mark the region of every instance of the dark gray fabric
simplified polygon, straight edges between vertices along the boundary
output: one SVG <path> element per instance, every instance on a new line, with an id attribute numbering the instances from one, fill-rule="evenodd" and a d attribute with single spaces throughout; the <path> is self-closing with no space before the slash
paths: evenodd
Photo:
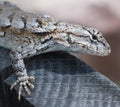
<path id="1" fill-rule="evenodd" d="M 35 89 L 36 90 L 32 91 L 31 96 L 27 96 L 27 95 L 23 93 L 23 96 L 21 101 L 22 103 L 18 102 L 16 97 L 17 97 L 16 91 L 14 89 L 10 94 L 10 100 L 12 103 L 10 107 L 62 107 L 120 107 L 120 88 L 115 85 L 114 83 L 104 76 L 87 65 L 82 61 L 67 53 L 63 52 L 51 52 L 53 53 L 48 53 L 30 58 L 25 60 L 27 69 L 29 72 L 29 74 L 35 76 L 36 79 L 34 83 L 35 85 Z M 9 86 L 12 84 L 15 79 L 15 75 L 13 73 L 13 75 L 9 77 L 6 81 L 6 85 Z"/>
<path id="2" fill-rule="evenodd" d="M 10 66 L 11 65 L 10 60 L 8 53 L 9 53 L 9 50 L 8 50 L 4 48 L 0 47 L 0 107 L 6 107 L 5 103 L 6 105 L 6 99 L 4 98 L 5 94 L 4 87 L 4 80 L 12 73 L 7 71 L 8 70 L 2 70 Z"/>

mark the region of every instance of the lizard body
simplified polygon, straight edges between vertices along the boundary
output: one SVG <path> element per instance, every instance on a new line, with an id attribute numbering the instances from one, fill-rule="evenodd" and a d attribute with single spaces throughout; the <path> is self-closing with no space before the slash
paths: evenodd
<path id="1" fill-rule="evenodd" d="M 66 23 L 57 21 L 52 17 L 45 15 L 42 16 L 30 13 L 27 13 L 21 10 L 15 6 L 7 2 L 0 2 L 0 46 L 2 46 L 11 50 L 10 55 L 12 63 L 13 68 L 16 70 L 17 80 L 11 87 L 11 90 L 15 85 L 20 84 L 19 90 L 19 94 L 18 98 L 20 99 L 22 88 L 24 88 L 27 93 L 30 94 L 30 92 L 27 86 L 31 86 L 29 87 L 34 88 L 33 84 L 29 82 L 30 79 L 34 79 L 34 77 L 30 76 L 28 76 L 24 63 L 23 59 L 29 57 L 39 54 L 47 52 L 60 50 L 70 52 L 80 53 L 92 55 L 105 56 L 109 54 L 110 54 L 110 46 L 102 35 L 102 33 L 97 30 L 98 29 L 83 26 Z"/>

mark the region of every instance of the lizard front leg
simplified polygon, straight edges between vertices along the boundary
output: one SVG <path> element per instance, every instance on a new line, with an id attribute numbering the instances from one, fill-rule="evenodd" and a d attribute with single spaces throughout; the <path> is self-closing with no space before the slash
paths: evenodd
<path id="1" fill-rule="evenodd" d="M 29 96 L 30 94 L 30 92 L 29 87 L 33 89 L 34 87 L 34 86 L 30 81 L 30 80 L 34 80 L 34 77 L 32 76 L 28 76 L 25 66 L 23 59 L 22 53 L 21 55 L 20 53 L 15 51 L 11 51 L 10 54 L 11 59 L 13 68 L 15 69 L 17 77 L 17 80 L 12 84 L 11 88 L 12 90 L 14 86 L 15 87 L 18 83 L 19 85 L 19 89 L 18 98 L 20 101 L 22 89 L 24 88 L 24 89 Z"/>

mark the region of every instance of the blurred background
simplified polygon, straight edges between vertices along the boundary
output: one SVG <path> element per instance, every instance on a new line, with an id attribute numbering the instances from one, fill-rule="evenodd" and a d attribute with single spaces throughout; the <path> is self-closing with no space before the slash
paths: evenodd
<path id="1" fill-rule="evenodd" d="M 120 86 L 120 4 L 119 6 L 120 2 L 119 0 L 7 0 L 5 1 L 9 1 L 19 6 L 22 10 L 30 12 L 44 14 L 48 14 L 56 18 L 56 19 L 72 23 L 79 24 L 83 25 L 90 26 L 97 28 L 101 31 L 103 32 L 104 36 L 110 44 L 112 49 L 112 51 L 111 55 L 104 57 L 90 56 L 78 54 L 75 56 L 81 59 L 88 64 L 103 74 L 116 83 Z"/>

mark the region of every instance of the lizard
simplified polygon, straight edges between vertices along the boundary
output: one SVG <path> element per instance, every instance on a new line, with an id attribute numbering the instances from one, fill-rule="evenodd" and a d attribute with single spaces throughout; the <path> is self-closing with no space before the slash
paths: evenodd
<path id="1" fill-rule="evenodd" d="M 32 76 L 29 76 L 26 69 L 24 62 L 24 58 L 28 58 L 43 53 L 54 51 L 65 51 L 69 53 L 80 53 L 88 55 L 105 56 L 109 55 L 111 53 L 111 49 L 109 44 L 103 36 L 103 34 L 98 30 L 92 27 L 83 26 L 74 24 L 70 24 L 66 22 L 59 21 L 48 15 L 42 15 L 24 12 L 24 11 L 20 9 L 16 6 L 8 2 L 2 2 L 1 0 L 0 5 L 0 46 L 10 49 L 10 53 L 9 54 L 11 59 L 12 65 L 15 71 L 16 75 L 16 81 L 12 84 L 10 89 L 12 89 L 17 85 L 19 85 L 18 96 L 19 101 L 20 99 L 23 88 L 25 92 L 29 95 L 31 94 L 30 89 L 30 88 L 34 89 L 34 84 L 29 81 L 36 79 Z"/>

